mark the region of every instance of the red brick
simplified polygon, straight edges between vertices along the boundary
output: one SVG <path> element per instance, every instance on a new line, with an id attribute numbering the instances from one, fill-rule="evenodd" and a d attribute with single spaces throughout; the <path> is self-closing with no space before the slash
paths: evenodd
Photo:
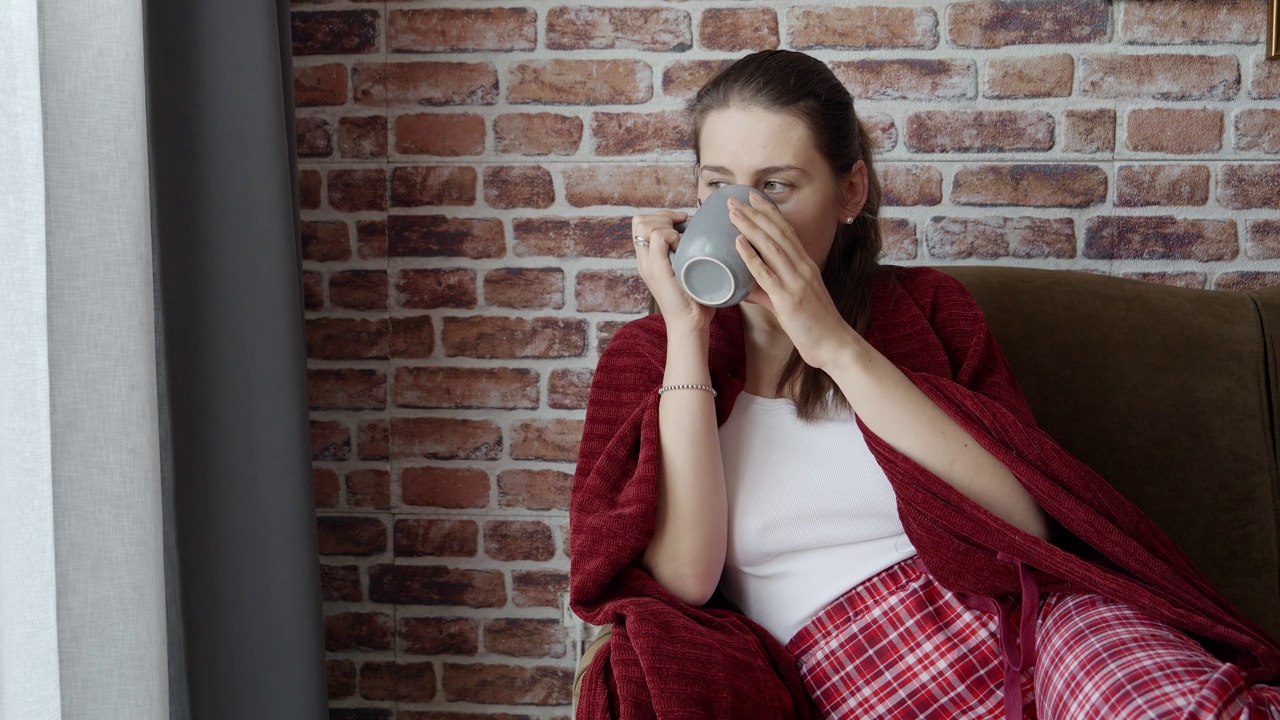
<path id="1" fill-rule="evenodd" d="M 324 296 L 324 282 L 322 273 L 315 271 L 302 271 L 302 282 L 304 309 L 308 311 L 322 309 L 325 303 Z"/>
<path id="2" fill-rule="evenodd" d="M 496 570 L 469 570 L 438 566 L 396 565 L 372 565 L 369 570 L 370 584 L 369 593 L 371 601 L 399 605 L 462 606 L 480 608 L 505 606 L 507 597 L 503 572 Z"/>
<path id="3" fill-rule="evenodd" d="M 503 618 L 486 620 L 484 624 L 484 641 L 486 651 L 492 654 L 516 657 L 539 658 L 550 657 L 559 658 L 565 656 L 564 627 L 558 619 L 511 619 Z"/>
<path id="4" fill-rule="evenodd" d="M 890 260 L 897 260 L 916 259 L 918 252 L 918 243 L 916 225 L 911 221 L 904 218 L 882 217 L 880 222 L 882 235 L 882 244 L 881 259 Z"/>
<path id="5" fill-rule="evenodd" d="M 550 420 L 536 420 L 519 423 L 512 428 L 512 459 L 524 460 L 575 461 L 582 432 L 582 420 L 552 419 Z"/>
<path id="6" fill-rule="evenodd" d="M 403 469 L 401 477 L 402 502 L 406 505 L 458 509 L 487 507 L 489 502 L 490 486 L 488 474 L 482 470 L 469 468 L 411 467 Z"/>
<path id="7" fill-rule="evenodd" d="M 555 317 L 525 318 L 493 316 L 475 316 L 471 317 L 445 317 L 442 335 L 442 341 L 447 357 L 513 358 L 573 357 L 582 355 L 585 350 L 586 324 L 582 319 Z"/>
<path id="8" fill-rule="evenodd" d="M 385 523 L 376 517 L 358 516 L 322 516 L 317 519 L 318 546 L 320 555 L 339 555 L 362 556 L 377 555 L 387 551 L 387 529 Z"/>
<path id="9" fill-rule="evenodd" d="M 499 83 L 496 69 L 492 63 L 438 62 L 425 61 L 397 63 L 357 63 L 353 68 L 353 97 L 356 104 L 371 107 L 405 107 L 471 105 L 494 105 L 498 99 Z"/>
<path id="10" fill-rule="evenodd" d="M 329 469 L 313 467 L 312 472 L 313 493 L 315 500 L 315 507 L 329 509 L 338 507 L 339 499 L 339 479 L 337 473 Z"/>
<path id="11" fill-rule="evenodd" d="M 1216 277 L 1214 283 L 1214 290 L 1223 290 L 1248 292 L 1274 286 L 1280 285 L 1280 272 L 1268 271 L 1241 271 L 1222 273 Z"/>
<path id="12" fill-rule="evenodd" d="M 887 60 L 866 60 L 835 62 L 831 64 L 832 70 L 846 86 L 854 97 L 879 100 L 889 99 L 931 100 L 946 99 L 972 99 L 976 97 L 977 75 L 973 60 L 899 59 Z"/>
<path id="13" fill-rule="evenodd" d="M 593 164 L 566 167 L 563 172 L 567 200 L 574 208 L 602 205 L 667 209 L 692 208 L 696 200 L 695 184 L 690 167 L 680 165 Z"/>
<path id="14" fill-rule="evenodd" d="M 1235 117 L 1235 149 L 1242 151 L 1256 151 L 1271 154 L 1280 153 L 1280 110 L 1265 108 L 1248 108 L 1238 112 Z"/>
<path id="15" fill-rule="evenodd" d="M 596 324 L 597 354 L 602 354 L 615 332 L 629 321 L 598 321 Z"/>
<path id="16" fill-rule="evenodd" d="M 1261 42 L 1266 21 L 1265 3 L 1248 0 L 1181 0 L 1175 3 L 1149 0 L 1129 0 L 1123 4 L 1123 17 L 1121 23 L 1121 37 L 1126 44 L 1162 45 L 1235 43 L 1246 44 Z"/>
<path id="17" fill-rule="evenodd" d="M 396 458 L 423 457 L 434 459 L 471 459 L 500 460 L 503 444 L 501 429 L 491 421 L 432 417 L 396 417 L 391 419 L 390 436 L 392 456 Z"/>
<path id="18" fill-rule="evenodd" d="M 1188 109 L 1150 108 L 1133 110 L 1128 114 L 1126 136 L 1126 147 L 1134 151 L 1184 155 L 1210 153 L 1221 151 L 1224 122 L 1222 110 L 1208 109 Z"/>
<path id="19" fill-rule="evenodd" d="M 512 80 L 508 90 L 508 101 L 512 103 L 545 103 L 583 105 L 616 104 L 634 104 L 648 102 L 652 97 L 652 71 L 649 65 L 639 60 L 548 60 L 523 62 L 512 65 L 510 71 Z"/>
<path id="20" fill-rule="evenodd" d="M 458 157 L 483 154 L 485 150 L 486 126 L 483 116 L 467 113 L 414 113 L 395 117 L 395 145 L 397 153 L 413 155 L 429 155 L 447 157 Z"/>
<path id="21" fill-rule="evenodd" d="M 1071 218 L 1053 218 L 988 216 L 984 217 L 933 217 L 924 229 L 924 238 L 931 257 L 953 259 L 1016 257 L 1021 258 L 1076 257 L 1074 222 Z"/>
<path id="22" fill-rule="evenodd" d="M 411 711 L 400 709 L 397 714 L 397 720 L 539 720 L 532 715 L 519 715 L 507 713 L 486 713 L 478 715 L 472 713 L 437 711 Z M 551 720 L 571 720 L 566 716 L 553 716 Z M 339 718 L 330 717 L 329 720 L 347 720 Z M 365 720 L 363 717 L 351 720 Z"/>
<path id="23" fill-rule="evenodd" d="M 404 653 L 412 655 L 477 655 L 479 648 L 479 621 L 469 618 L 437 618 L 433 617 L 415 618 L 401 618 L 399 635 Z"/>
<path id="24" fill-rule="evenodd" d="M 330 300 L 335 306 L 358 310 L 373 310 L 386 309 L 388 292 L 386 272 L 381 270 L 350 270 L 333 273 L 330 277 L 329 286 Z"/>
<path id="25" fill-rule="evenodd" d="M 349 471 L 346 477 L 347 495 L 348 506 L 352 508 L 390 509 L 390 476 L 388 470 L 367 468 Z"/>
<path id="26" fill-rule="evenodd" d="M 530 607 L 541 607 L 560 608 L 560 594 L 568 592 L 568 576 L 565 572 L 545 570 L 523 571 L 512 571 L 513 588 L 511 601 L 515 607 L 525 608 Z"/>
<path id="27" fill-rule="evenodd" d="M 433 355 L 435 344 L 435 334 L 432 318 L 428 315 L 415 315 L 404 317 L 395 317 L 391 319 L 391 336 L 390 345 L 392 357 L 398 359 L 426 358 Z"/>
<path id="28" fill-rule="evenodd" d="M 1280 258 L 1280 220 L 1249 220 L 1247 226 L 1246 256 L 1252 259 L 1267 259 Z"/>
<path id="29" fill-rule="evenodd" d="M 378 12 L 371 10 L 347 10 L 343 11 L 311 12 L 291 12 L 292 56 L 311 55 L 344 55 L 377 52 L 378 26 Z"/>
<path id="30" fill-rule="evenodd" d="M 906 145 L 911 151 L 933 153 L 960 152 L 999 152 L 1049 150 L 1054 146 L 1054 119 L 1049 113 L 1037 111 L 957 110 L 947 111 L 915 111 L 908 114 L 906 124 Z"/>
<path id="31" fill-rule="evenodd" d="M 461 268 L 445 268 L 441 269 L 401 270 L 396 283 L 397 305 L 403 308 L 416 309 L 460 308 L 468 309 L 477 307 L 478 298 L 475 271 Z"/>
<path id="32" fill-rule="evenodd" d="M 1209 195 L 1210 172 L 1208 167 L 1203 165 L 1178 165 L 1163 163 L 1159 164 L 1122 166 L 1117 170 L 1115 206 L 1120 207 L 1165 206 L 1176 205 L 1203 205 L 1207 203 Z"/>
<path id="33" fill-rule="evenodd" d="M 681 52 L 692 48 L 692 35 L 690 17 L 686 11 L 672 8 L 650 7 L 620 7 L 559 6 L 551 9 L 547 15 L 546 46 L 553 50 L 609 49 L 635 49 L 659 52 Z"/>
<path id="34" fill-rule="evenodd" d="M 339 153 L 343 158 L 366 159 L 385 158 L 388 153 L 388 127 L 386 117 L 381 115 L 373 116 L 351 116 L 341 118 L 339 122 Z"/>
<path id="35" fill-rule="evenodd" d="M 370 211 L 385 211 L 387 207 L 387 188 L 386 171 L 382 169 L 360 169 L 358 170 L 331 170 L 328 174 L 328 193 L 329 205 L 336 210 L 347 212 Z"/>
<path id="36" fill-rule="evenodd" d="M 703 11 L 699 23 L 699 43 L 706 49 L 734 52 L 774 49 L 779 46 L 779 30 L 776 12 L 770 8 L 751 8 L 743 9 L 711 8 Z"/>
<path id="37" fill-rule="evenodd" d="M 354 565 L 336 566 L 321 563 L 320 567 L 322 596 L 323 601 L 344 602 L 362 602 L 363 596 L 359 566 Z"/>
<path id="38" fill-rule="evenodd" d="M 940 171 L 932 165 L 897 163 L 890 163 L 880 166 L 879 172 L 882 188 L 882 205 L 887 207 L 894 206 L 935 206 L 942 202 L 942 181 Z"/>
<path id="39" fill-rule="evenodd" d="M 1115 148 L 1116 126 L 1116 114 L 1114 109 L 1107 108 L 1066 110 L 1063 133 L 1063 147 L 1064 151 L 1086 153 L 1113 152 Z"/>
<path id="40" fill-rule="evenodd" d="M 611 156 L 666 152 L 692 151 L 691 123 L 687 114 L 682 109 L 652 113 L 613 113 L 601 112 L 593 113 L 591 131 L 594 141 L 594 151 L 596 156 Z"/>
<path id="41" fill-rule="evenodd" d="M 556 534 L 561 538 L 561 555 L 566 558 L 570 558 L 571 542 L 571 536 L 568 522 L 566 521 L 554 523 Z"/>
<path id="42" fill-rule="evenodd" d="M 501 220 L 489 218 L 455 218 L 442 215 L 390 215 L 387 220 L 388 252 L 392 257 L 467 257 L 475 259 L 504 257 L 506 251 L 504 230 Z"/>
<path id="43" fill-rule="evenodd" d="M 487 166 L 484 171 L 484 195 L 486 203 L 493 209 L 531 208 L 544 209 L 555 203 L 555 193 L 551 173 L 541 166 Z"/>
<path id="44" fill-rule="evenodd" d="M 319 209 L 321 205 L 321 197 L 323 177 L 318 170 L 310 169 L 301 169 L 298 174 L 300 205 L 301 209 Z"/>
<path id="45" fill-rule="evenodd" d="M 564 304 L 564 271 L 558 268 L 505 268 L 486 272 L 484 279 L 484 291 L 486 304 L 492 307 L 502 307 L 520 309 L 563 308 Z"/>
<path id="46" fill-rule="evenodd" d="M 456 52 L 534 50 L 536 46 L 536 12 L 529 8 L 492 8 L 393 10 L 388 13 L 388 49 L 393 52 Z"/>
<path id="47" fill-rule="evenodd" d="M 958 205 L 1053 207 L 1080 208 L 1100 204 L 1106 201 L 1108 181 L 1105 171 L 1097 166 L 1055 163 L 1051 164 L 1013 164 L 964 166 L 958 170 L 953 180 L 951 202 Z"/>
<path id="48" fill-rule="evenodd" d="M 650 298 L 648 287 L 637 273 L 630 271 L 595 270 L 579 272 L 576 279 L 575 300 L 578 312 L 602 312 L 635 313 L 643 312 L 647 309 Z"/>
<path id="49" fill-rule="evenodd" d="M 932 8 L 913 8 L 872 6 L 850 7 L 828 7 L 808 6 L 788 8 L 789 46 L 798 50 L 827 49 L 847 49 L 862 50 L 888 48 L 907 48 L 930 49 L 937 47 L 939 40 L 937 14 Z"/>
<path id="50" fill-rule="evenodd" d="M 295 121 L 296 143 L 298 158 L 322 158 L 329 157 L 332 153 L 332 127 L 327 119 L 315 117 L 297 117 Z"/>
<path id="51" fill-rule="evenodd" d="M 887 153 L 896 147 L 898 140 L 898 132 L 893 118 L 888 114 L 871 113 L 859 115 L 859 119 L 869 136 L 873 151 L 877 154 Z"/>
<path id="52" fill-rule="evenodd" d="M 1114 217 L 1101 216 L 1091 218 L 1087 221 L 1084 257 L 1099 259 L 1192 260 L 1204 262 L 1234 259 L 1239 254 L 1235 221 L 1185 219 L 1171 216 Z"/>
<path id="53" fill-rule="evenodd" d="M 301 225 L 302 259 L 322 262 L 350 260 L 351 255 L 350 232 L 348 224 L 344 221 L 303 221 Z"/>
<path id="54" fill-rule="evenodd" d="M 308 370 L 309 405 L 311 409 L 380 409 L 386 406 L 386 379 L 382 372 L 365 369 L 317 369 L 313 368 Z"/>
<path id="55" fill-rule="evenodd" d="M 1187 288 L 1204 289 L 1206 285 L 1206 274 L 1202 272 L 1123 272 L 1120 277 Z"/>
<path id="56" fill-rule="evenodd" d="M 531 510 L 568 510 L 571 487 L 573 476 L 568 473 L 552 470 L 508 470 L 500 473 L 498 479 L 500 506 L 506 508 L 521 508 Z"/>
<path id="57" fill-rule="evenodd" d="M 401 407 L 438 408 L 460 408 L 537 409 L 539 399 L 539 377 L 536 371 L 525 368 L 467 368 L 434 366 L 430 367 L 400 367 L 395 370 L 394 403 Z"/>
<path id="58" fill-rule="evenodd" d="M 345 460 L 350 457 L 351 445 L 351 439 L 349 431 L 343 423 L 336 421 L 324 421 L 310 420 L 310 439 L 312 456 L 312 460 Z"/>
<path id="59" fill-rule="evenodd" d="M 444 663 L 443 684 L 445 699 L 451 702 L 471 702 L 487 704 L 553 706 L 571 704 L 574 669 L 569 667 L 497 665 L 493 664 L 466 664 Z"/>
<path id="60" fill-rule="evenodd" d="M 474 520 L 448 520 L 402 519 L 395 522 L 394 550 L 396 557 L 475 557 L 478 548 L 479 528 Z"/>
<path id="61" fill-rule="evenodd" d="M 631 235 L 630 217 L 595 217 L 567 218 L 540 216 L 529 218 L 519 218 L 513 221 L 514 254 L 519 257 L 581 257 L 619 259 L 631 256 L 634 251 Z"/>
<path id="62" fill-rule="evenodd" d="M 552 559 L 555 552 L 555 544 L 551 529 L 546 523 L 535 521 L 486 521 L 484 531 L 484 554 L 492 559 L 502 561 L 543 561 Z"/>
<path id="63" fill-rule="evenodd" d="M 1250 87 L 1250 96 L 1256 99 L 1275 99 L 1280 98 L 1280 63 L 1260 57 L 1253 65 L 1253 77 Z"/>
<path id="64" fill-rule="evenodd" d="M 721 70 L 732 64 L 732 60 L 697 60 L 693 61 L 677 61 L 670 64 L 663 72 L 662 87 L 664 95 L 687 100 L 691 99 L 702 86 Z"/>
<path id="65" fill-rule="evenodd" d="M 306 334 L 307 354 L 308 358 L 337 360 L 344 359 L 386 359 L 388 355 L 388 324 L 386 320 L 373 320 L 342 318 L 316 318 L 306 320 Z"/>
<path id="66" fill-rule="evenodd" d="M 357 222 L 357 255 L 363 259 L 378 259 L 387 257 L 387 224 L 385 220 L 362 220 Z"/>
<path id="67" fill-rule="evenodd" d="M 1015 98 L 1066 97 L 1072 94 L 1074 75 L 1074 59 L 1072 55 L 1063 53 L 1038 57 L 996 58 L 987 61 L 983 97 L 1008 99 Z"/>
<path id="68" fill-rule="evenodd" d="M 1218 174 L 1217 195 L 1218 202 L 1225 207 L 1232 209 L 1280 208 L 1280 165 L 1273 163 L 1259 163 L 1257 164 L 1229 164 L 1221 167 Z"/>
<path id="69" fill-rule="evenodd" d="M 349 660 L 328 660 L 326 666 L 328 699 L 342 699 L 354 695 L 356 690 L 356 669 L 354 663 Z"/>
<path id="70" fill-rule="evenodd" d="M 1099 54 L 1081 56 L 1079 91 L 1081 96 L 1106 99 L 1119 98 L 1147 98 L 1159 100 L 1230 100 L 1235 98 L 1240 89 L 1240 69 L 1237 59 L 1233 55 L 1215 56 L 1180 54 L 1141 54 L 1137 55 Z"/>
<path id="71" fill-rule="evenodd" d="M 347 67 L 339 62 L 308 67 L 294 67 L 294 102 L 297 107 L 333 106 L 346 104 L 348 96 Z"/>
<path id="72" fill-rule="evenodd" d="M 549 407 L 559 409 L 585 409 L 593 376 L 593 370 L 589 368 L 579 369 L 562 368 L 553 371 L 549 377 L 547 395 Z"/>
<path id="73" fill-rule="evenodd" d="M 581 118 L 550 113 L 515 113 L 499 115 L 494 121 L 493 128 L 496 151 L 501 154 L 511 154 L 533 156 L 560 155 L 571 155 L 577 152 L 583 136 L 583 122 Z"/>
<path id="74" fill-rule="evenodd" d="M 358 455 L 361 460 L 387 460 L 389 456 L 389 433 L 387 423 L 382 420 L 362 422 L 359 427 L 359 444 Z"/>
<path id="75" fill-rule="evenodd" d="M 436 696 L 437 688 L 434 666 L 431 662 L 405 663 L 374 661 L 365 661 L 360 670 L 360 696 L 367 700 L 416 703 L 429 702 Z"/>
<path id="76" fill-rule="evenodd" d="M 414 167 L 397 167 L 392 170 L 391 183 L 391 206 L 396 207 L 444 206 L 470 206 L 475 204 L 477 197 L 477 174 L 475 168 L 462 166 Z"/>
<path id="77" fill-rule="evenodd" d="M 392 650 L 394 646 L 394 631 L 391 616 L 383 613 L 367 613 L 347 612 L 324 617 L 326 651 L 335 652 L 355 650 L 372 651 Z"/>
<path id="78" fill-rule="evenodd" d="M 1111 4 L 1109 0 L 1063 0 L 1047 3 L 1036 0 L 978 0 L 973 2 L 960 2 L 947 5 L 946 22 L 950 44 L 963 48 L 998 48 L 1012 45 L 1100 43 L 1110 40 Z"/>

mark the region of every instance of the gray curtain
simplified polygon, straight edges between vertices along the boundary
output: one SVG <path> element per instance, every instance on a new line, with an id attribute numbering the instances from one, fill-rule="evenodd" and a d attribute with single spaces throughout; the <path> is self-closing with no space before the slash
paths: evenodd
<path id="1" fill-rule="evenodd" d="M 171 716 L 196 720 L 322 718 L 326 712 L 322 616 L 311 481 L 299 245 L 288 0 L 185 0 L 145 4 L 146 55 L 154 243 L 161 366 L 161 427 L 169 430 L 163 444 Z"/>

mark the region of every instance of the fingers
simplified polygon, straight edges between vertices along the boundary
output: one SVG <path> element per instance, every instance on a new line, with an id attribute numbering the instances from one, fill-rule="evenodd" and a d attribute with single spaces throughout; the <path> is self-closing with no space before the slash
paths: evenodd
<path id="1" fill-rule="evenodd" d="M 743 233 L 761 259 L 776 273 L 789 277 L 798 265 L 805 259 L 800 257 L 804 252 L 788 223 L 779 215 L 776 221 L 757 208 L 729 199 L 730 220 Z M 763 205 L 768 205 L 763 201 L 758 201 Z"/>

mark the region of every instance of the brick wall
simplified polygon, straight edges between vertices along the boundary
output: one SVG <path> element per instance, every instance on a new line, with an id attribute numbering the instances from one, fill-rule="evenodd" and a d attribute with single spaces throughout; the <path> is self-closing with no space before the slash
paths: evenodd
<path id="1" fill-rule="evenodd" d="M 1262 59 L 1266 0 L 859 3 L 787 6 L 753 0 L 577 4 L 469 2 L 294 2 L 293 27 L 315 489 L 323 575 L 332 718 L 434 720 L 474 717 L 566 717 L 575 649 L 562 623 L 561 596 L 567 588 L 567 499 L 585 398 L 599 350 L 618 326 L 642 311 L 646 296 L 630 260 L 629 217 L 635 207 L 687 207 L 693 202 L 690 138 L 678 111 L 695 88 L 724 62 L 753 49 L 784 47 L 808 51 L 832 63 L 874 131 L 886 190 L 886 258 L 902 264 L 988 263 L 1079 269 L 1198 287 L 1237 289 L 1280 283 L 1280 62 Z"/>

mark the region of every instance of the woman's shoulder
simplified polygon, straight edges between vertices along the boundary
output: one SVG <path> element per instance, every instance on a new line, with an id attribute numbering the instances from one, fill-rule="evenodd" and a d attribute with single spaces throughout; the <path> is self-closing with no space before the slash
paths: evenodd
<path id="1" fill-rule="evenodd" d="M 932 267 L 922 266 L 902 266 L 884 265 L 886 281 L 883 286 L 889 290 L 887 296 L 882 294 L 882 299 L 895 300 L 898 293 L 902 293 L 927 317 L 932 317 L 941 311 L 978 310 L 977 302 L 962 283 L 951 275 Z"/>

